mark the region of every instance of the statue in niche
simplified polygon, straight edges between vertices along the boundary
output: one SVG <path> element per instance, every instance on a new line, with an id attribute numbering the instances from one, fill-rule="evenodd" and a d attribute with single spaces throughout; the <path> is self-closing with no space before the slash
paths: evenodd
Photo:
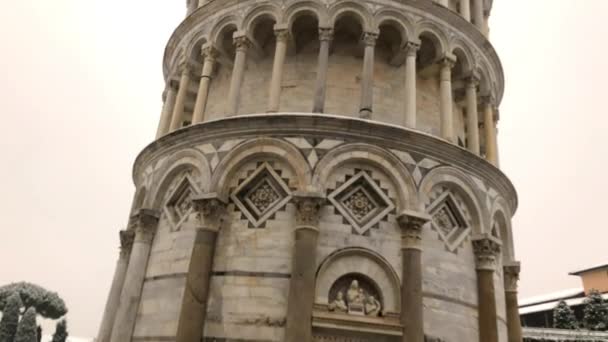
<path id="1" fill-rule="evenodd" d="M 380 303 L 373 295 L 369 295 L 367 298 L 365 306 L 365 314 L 369 316 L 375 317 L 379 316 L 381 308 L 381 304 Z"/>
<path id="2" fill-rule="evenodd" d="M 329 309 L 330 311 L 334 311 L 347 312 L 348 308 L 344 299 L 344 295 L 342 291 L 339 291 L 337 294 L 336 299 L 329 305 Z"/>
<path id="3" fill-rule="evenodd" d="M 347 278 L 343 277 L 336 282 L 332 288 L 330 295 L 331 299 L 333 293 L 334 299 L 329 303 L 328 310 L 333 311 L 346 313 L 353 315 L 376 317 L 381 315 L 382 309 L 382 305 L 378 299 L 377 292 L 374 287 L 366 282 L 360 283 L 358 279 Z"/>

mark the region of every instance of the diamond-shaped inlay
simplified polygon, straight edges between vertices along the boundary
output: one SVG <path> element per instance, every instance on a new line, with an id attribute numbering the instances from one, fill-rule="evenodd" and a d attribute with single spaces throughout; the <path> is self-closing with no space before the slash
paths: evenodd
<path id="1" fill-rule="evenodd" d="M 239 185 L 231 195 L 231 198 L 235 204 L 250 221 L 254 227 L 259 227 L 270 217 L 285 205 L 291 199 L 291 194 L 287 185 L 271 167 L 268 163 L 263 163 L 246 179 Z"/>
<path id="2" fill-rule="evenodd" d="M 438 197 L 430 207 L 429 211 L 432 217 L 432 227 L 438 232 L 440 237 L 444 241 L 449 251 L 455 251 L 467 235 L 470 229 L 464 214 L 451 193 L 447 192 Z"/>
<path id="3" fill-rule="evenodd" d="M 178 230 L 180 225 L 187 219 L 192 210 L 192 197 L 196 195 L 196 191 L 190 178 L 187 176 L 182 179 L 177 187 L 172 192 L 164 208 L 166 214 L 171 222 L 173 231 Z"/>
<path id="4" fill-rule="evenodd" d="M 355 175 L 328 196 L 329 200 L 347 220 L 359 234 L 364 234 L 373 226 L 381 220 L 392 211 L 395 207 L 392 201 L 371 177 L 366 172 L 362 171 Z"/>

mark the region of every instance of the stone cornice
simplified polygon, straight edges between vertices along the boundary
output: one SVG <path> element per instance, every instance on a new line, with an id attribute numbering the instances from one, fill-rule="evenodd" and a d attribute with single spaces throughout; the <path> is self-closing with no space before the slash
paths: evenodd
<path id="1" fill-rule="evenodd" d="M 149 164 L 163 156 L 169 155 L 180 149 L 193 146 L 208 140 L 237 138 L 244 139 L 262 136 L 272 136 L 276 137 L 300 135 L 310 135 L 372 144 L 388 149 L 398 149 L 422 154 L 464 171 L 486 181 L 506 199 L 514 215 L 518 203 L 516 190 L 505 174 L 489 162 L 465 149 L 432 135 L 398 126 L 362 119 L 334 115 L 301 113 L 277 113 L 275 114 L 258 114 L 244 115 L 215 120 L 179 129 L 149 144 L 137 157 L 133 169 L 133 180 L 138 184 L 138 177 Z"/>
<path id="2" fill-rule="evenodd" d="M 389 0 L 394 3 L 396 8 L 412 14 L 420 16 L 424 15 L 449 28 L 450 33 L 459 32 L 463 34 L 463 38 L 474 44 L 481 53 L 485 55 L 494 72 L 496 79 L 496 97 L 499 104 L 501 102 L 504 92 L 504 71 L 498 55 L 490 41 L 472 24 L 453 11 L 437 4 L 433 1 L 407 0 Z M 163 61 L 163 71 L 166 80 L 170 75 L 169 64 L 183 39 L 193 32 L 203 22 L 208 18 L 225 9 L 237 6 L 242 9 L 249 1 L 253 4 L 260 4 L 253 0 L 224 0 L 222 1 L 209 1 L 189 15 L 178 26 L 170 37 L 165 49 Z M 369 4 L 379 5 L 379 1 L 368 0 Z"/>

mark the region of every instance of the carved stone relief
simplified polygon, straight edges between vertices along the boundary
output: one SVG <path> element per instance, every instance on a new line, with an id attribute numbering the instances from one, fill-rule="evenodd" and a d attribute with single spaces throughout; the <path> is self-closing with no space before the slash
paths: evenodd
<path id="1" fill-rule="evenodd" d="M 187 220 L 193 209 L 192 199 L 197 193 L 194 181 L 191 178 L 189 173 L 186 173 L 177 184 L 178 185 L 172 188 L 168 199 L 164 207 L 164 211 L 170 222 L 172 227 L 172 231 L 178 231 L 183 222 Z"/>
<path id="2" fill-rule="evenodd" d="M 290 189 L 286 183 L 268 163 L 262 163 L 257 169 L 244 180 L 240 184 L 231 194 L 231 199 L 235 204 L 248 219 L 254 228 L 262 227 L 263 223 L 284 206 L 292 197 Z"/>
<path id="3" fill-rule="evenodd" d="M 366 171 L 360 171 L 335 190 L 329 194 L 328 199 L 343 216 L 352 226 L 357 233 L 363 235 L 373 226 L 388 215 L 395 207 L 394 203 L 372 178 Z"/>
<path id="4" fill-rule="evenodd" d="M 328 308 L 330 311 L 339 312 L 351 315 L 366 316 L 374 317 L 381 316 L 383 307 L 381 303 L 380 293 L 372 283 L 362 275 L 352 274 L 341 277 L 331 288 L 329 295 L 329 304 Z"/>
<path id="5" fill-rule="evenodd" d="M 453 252 L 459 247 L 461 243 L 468 235 L 471 229 L 468 216 L 460 202 L 451 192 L 446 191 L 438 197 L 434 201 L 429 207 L 429 213 L 431 216 L 431 224 L 433 229 L 437 231 L 441 240 L 445 243 L 448 250 Z"/>

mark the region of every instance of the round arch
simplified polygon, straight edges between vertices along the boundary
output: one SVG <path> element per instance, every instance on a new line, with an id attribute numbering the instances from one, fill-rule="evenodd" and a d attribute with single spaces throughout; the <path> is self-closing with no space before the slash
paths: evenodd
<path id="1" fill-rule="evenodd" d="M 285 141 L 273 138 L 255 138 L 247 141 L 237 146 L 223 158 L 216 168 L 211 179 L 211 192 L 217 192 L 222 198 L 227 198 L 229 183 L 234 173 L 238 171 L 239 166 L 251 160 L 264 156 L 276 158 L 286 163 L 294 172 L 297 178 L 298 190 L 306 191 L 310 180 L 311 171 L 308 163 L 297 148 Z"/>
<path id="2" fill-rule="evenodd" d="M 331 27 L 335 27 L 336 22 L 342 17 L 350 14 L 358 20 L 361 27 L 364 32 L 376 32 L 373 27 L 371 15 L 369 10 L 365 6 L 360 3 L 355 2 L 351 1 L 341 1 L 334 4 L 331 8 L 330 6 L 328 14 L 329 19 L 329 23 Z"/>
<path id="3" fill-rule="evenodd" d="M 482 234 L 485 230 L 485 222 L 483 218 L 484 209 L 486 209 L 475 190 L 476 186 L 468 176 L 455 168 L 447 166 L 435 168 L 428 173 L 420 183 L 419 191 L 421 204 L 429 205 L 430 200 L 429 195 L 436 186 L 443 186 L 456 193 L 463 199 L 471 216 L 473 226 L 472 230 L 474 234 Z"/>
<path id="4" fill-rule="evenodd" d="M 276 23 L 280 23 L 283 21 L 282 14 L 279 7 L 272 3 L 265 3 L 263 4 L 257 5 L 246 14 L 242 22 L 242 27 L 245 32 L 252 34 L 256 24 L 260 20 L 267 19 L 271 19 Z"/>
<path id="5" fill-rule="evenodd" d="M 380 27 L 384 25 L 388 25 L 396 29 L 400 34 L 402 43 L 413 40 L 414 34 L 414 28 L 412 24 L 409 19 L 397 11 L 390 9 L 383 9 L 376 13 L 373 19 L 375 31 L 380 32 Z"/>
<path id="6" fill-rule="evenodd" d="M 502 243 L 502 248 L 503 262 L 510 262 L 515 260 L 514 246 L 511 222 L 509 213 L 507 203 L 502 197 L 498 197 L 495 201 L 491 210 L 490 223 L 489 227 L 493 227 L 496 223 L 500 234 L 500 239 Z"/>
<path id="7" fill-rule="evenodd" d="M 284 19 L 290 30 L 291 30 L 293 24 L 298 17 L 305 15 L 310 15 L 317 19 L 319 27 L 324 27 L 329 26 L 328 16 L 324 6 L 321 6 L 318 2 L 312 1 L 293 1 L 287 5 L 285 12 Z"/>
<path id="8" fill-rule="evenodd" d="M 157 209 L 162 206 L 162 202 L 170 185 L 178 174 L 186 170 L 190 169 L 194 170 L 196 174 L 193 179 L 197 184 L 199 191 L 207 192 L 211 173 L 209 164 L 203 154 L 196 150 L 192 149 L 186 149 L 173 154 L 165 164 L 167 167 L 157 183 L 159 185 L 152 194 L 150 202 L 153 209 Z"/>
<path id="9" fill-rule="evenodd" d="M 414 179 L 398 158 L 391 153 L 378 147 L 372 145 L 361 143 L 353 143 L 340 146 L 332 150 L 323 157 L 318 163 L 315 169 L 312 179 L 312 186 L 323 191 L 327 188 L 325 183 L 334 170 L 348 162 L 362 162 L 376 167 L 385 172 L 395 186 L 397 193 L 399 202 L 398 210 L 419 210 L 419 202 Z"/>

